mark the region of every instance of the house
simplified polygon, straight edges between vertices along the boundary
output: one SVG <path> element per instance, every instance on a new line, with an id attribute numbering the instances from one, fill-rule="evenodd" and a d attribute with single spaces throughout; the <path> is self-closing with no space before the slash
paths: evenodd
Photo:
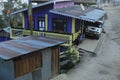
<path id="1" fill-rule="evenodd" d="M 3 80 L 48 80 L 53 77 L 59 74 L 59 44 L 61 44 L 65 41 L 58 40 L 51 38 L 47 37 L 33 36 L 30 36 L 19 39 L 13 40 L 2 42 L 0 44 L 0 79 Z"/>
<path id="2" fill-rule="evenodd" d="M 33 35 L 40 35 L 44 36 L 51 37 L 59 39 L 63 39 L 67 41 L 65 45 L 69 45 L 71 46 L 73 42 L 77 39 L 80 34 L 84 37 L 85 35 L 85 27 L 87 22 L 92 23 L 94 23 L 98 21 L 104 17 L 105 13 L 103 10 L 96 8 L 91 7 L 87 8 L 84 7 L 80 5 L 74 5 L 74 2 L 72 1 L 66 0 L 68 1 L 53 1 L 53 0 L 48 2 L 42 3 L 32 7 L 33 15 L 33 23 L 34 27 L 33 31 Z M 17 24 L 14 23 L 16 22 L 13 22 L 14 24 L 12 24 L 11 32 L 10 36 L 11 38 L 15 38 L 19 36 L 20 35 L 25 36 L 30 35 L 30 29 L 28 21 L 28 9 L 26 8 L 11 13 L 11 19 L 14 21 L 14 17 L 17 14 L 22 13 L 23 15 L 23 20 L 21 25 Z M 18 27 L 15 27 L 16 26 Z"/>
<path id="3" fill-rule="evenodd" d="M 0 42 L 5 41 L 11 40 L 10 39 L 10 27 L 7 27 L 0 30 Z"/>

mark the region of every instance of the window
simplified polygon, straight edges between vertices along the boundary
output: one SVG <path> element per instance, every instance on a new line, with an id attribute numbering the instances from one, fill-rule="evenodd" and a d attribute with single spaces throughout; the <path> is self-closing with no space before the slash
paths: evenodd
<path id="1" fill-rule="evenodd" d="M 43 17 L 39 17 L 38 22 L 38 27 L 40 31 L 44 31 L 45 29 L 45 18 Z"/>
<path id="2" fill-rule="evenodd" d="M 66 19 L 58 18 L 53 18 L 53 23 L 52 21 L 53 30 L 52 28 L 53 32 L 66 33 L 67 33 L 67 20 Z"/>

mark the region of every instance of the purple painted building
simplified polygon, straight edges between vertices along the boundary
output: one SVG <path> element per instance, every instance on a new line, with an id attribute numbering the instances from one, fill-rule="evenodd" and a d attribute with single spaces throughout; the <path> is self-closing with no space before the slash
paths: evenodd
<path id="1" fill-rule="evenodd" d="M 33 20 L 33 24 L 34 28 L 33 35 L 43 35 L 48 37 L 52 37 L 60 39 L 63 39 L 67 41 L 66 45 L 67 44 L 72 45 L 72 42 L 76 39 L 78 38 L 79 34 L 85 35 L 85 25 L 83 25 L 87 22 L 94 23 L 98 21 L 104 15 L 104 11 L 96 8 L 88 8 L 85 10 L 82 9 L 80 5 L 74 5 L 74 2 L 70 1 L 66 0 L 68 1 L 51 1 L 43 3 L 37 5 L 32 7 Z M 15 16 L 13 15 L 21 13 L 23 14 L 23 18 L 22 25 L 17 27 L 19 28 L 18 30 L 16 27 L 12 26 L 10 38 L 15 38 L 19 36 L 13 33 L 17 31 L 23 34 L 19 34 L 21 35 L 30 35 L 30 28 L 28 24 L 28 10 L 26 7 L 25 9 L 19 10 L 15 12 L 11 13 L 11 16 Z M 97 12 L 96 17 L 94 17 L 91 13 L 95 12 L 93 13 Z M 89 16 L 91 15 L 92 17 Z"/>

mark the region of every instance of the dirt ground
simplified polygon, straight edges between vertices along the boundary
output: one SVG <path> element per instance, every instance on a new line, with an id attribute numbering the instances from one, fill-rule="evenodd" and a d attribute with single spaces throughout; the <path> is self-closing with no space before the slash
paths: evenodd
<path id="1" fill-rule="evenodd" d="M 88 56 L 84 58 L 82 62 L 75 67 L 75 68 L 71 70 L 66 74 L 64 75 L 65 74 L 59 75 L 64 77 L 60 78 L 59 77 L 54 80 L 120 80 L 120 6 L 116 6 L 118 7 L 106 7 L 104 8 L 108 15 L 108 19 L 105 24 L 105 28 L 106 34 L 104 35 L 106 35 L 104 43 L 103 43 L 98 55 L 96 57 L 92 57 Z"/>

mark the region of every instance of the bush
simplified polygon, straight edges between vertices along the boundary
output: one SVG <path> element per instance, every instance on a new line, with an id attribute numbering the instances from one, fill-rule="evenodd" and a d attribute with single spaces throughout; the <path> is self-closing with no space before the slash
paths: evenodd
<path id="1" fill-rule="evenodd" d="M 67 51 L 64 52 L 64 53 L 68 60 L 70 60 L 70 62 L 74 62 L 73 63 L 77 61 L 78 57 L 78 53 L 76 49 L 72 48 L 69 47 Z"/>
<path id="2" fill-rule="evenodd" d="M 76 49 L 69 47 L 68 46 L 68 50 L 64 52 L 65 57 L 66 55 L 66 60 L 70 60 L 69 61 L 68 63 L 61 66 L 61 69 L 64 70 L 66 71 L 64 72 L 66 72 L 72 68 L 77 64 L 78 60 L 78 51 Z"/>

